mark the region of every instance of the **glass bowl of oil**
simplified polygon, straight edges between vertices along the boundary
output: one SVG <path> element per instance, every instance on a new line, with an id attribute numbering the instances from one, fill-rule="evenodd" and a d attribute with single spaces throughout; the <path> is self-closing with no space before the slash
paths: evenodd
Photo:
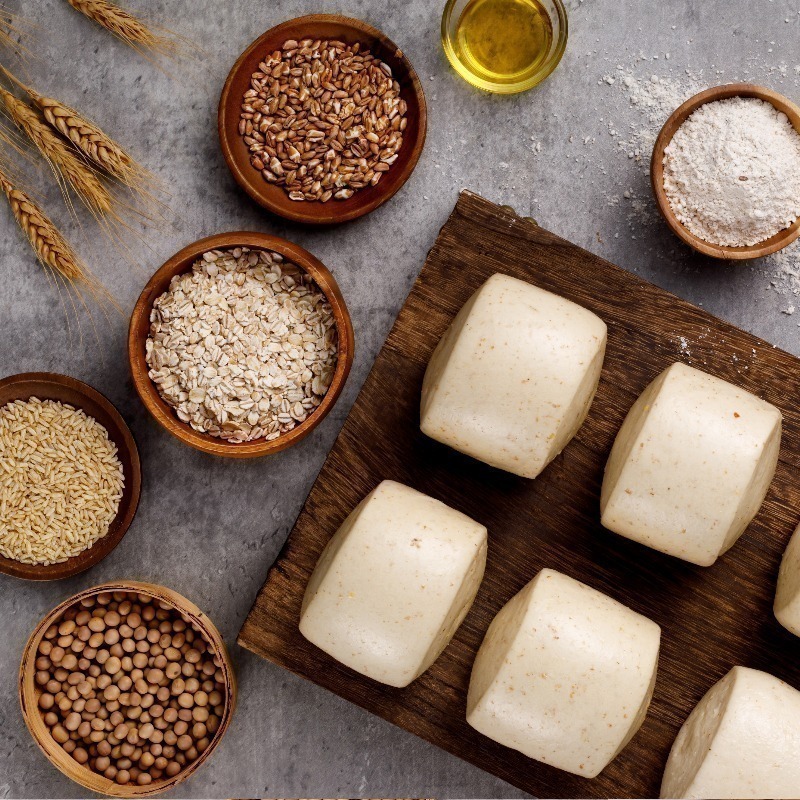
<path id="1" fill-rule="evenodd" d="M 448 0 L 443 16 L 441 33 L 443 46 L 448 59 L 454 68 L 463 78 L 476 87 L 495 93 L 512 94 L 528 90 L 541 82 L 556 68 L 564 52 L 568 36 L 567 12 L 561 0 Z"/>

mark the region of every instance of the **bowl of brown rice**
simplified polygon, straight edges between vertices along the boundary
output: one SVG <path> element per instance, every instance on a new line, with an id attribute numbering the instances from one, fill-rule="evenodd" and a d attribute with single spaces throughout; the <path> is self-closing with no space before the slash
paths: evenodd
<path id="1" fill-rule="evenodd" d="M 106 557 L 120 543 L 135 515 L 141 491 L 141 467 L 137 447 L 128 426 L 111 402 L 92 387 L 71 377 L 53 373 L 23 373 L 0 380 L 0 572 L 18 578 L 45 581 L 70 577 L 85 571 Z"/>

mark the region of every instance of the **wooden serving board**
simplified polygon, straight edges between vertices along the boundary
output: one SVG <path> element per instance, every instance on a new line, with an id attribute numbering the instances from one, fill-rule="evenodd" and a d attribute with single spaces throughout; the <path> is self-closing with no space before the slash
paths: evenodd
<path id="1" fill-rule="evenodd" d="M 439 236 L 241 632 L 241 645 L 541 798 L 562 797 L 657 797 L 665 760 L 678 729 L 700 697 L 735 664 L 766 670 L 800 688 L 800 640 L 782 629 L 771 612 L 779 560 L 800 514 L 800 415 L 794 401 L 800 394 L 800 363 L 798 359 L 542 229 L 532 222 L 465 191 Z M 487 628 L 497 611 L 543 567 L 555 568 L 602 591 L 656 621 L 663 629 L 660 669 L 652 705 L 643 726 L 622 754 L 594 780 L 579 778 L 531 760 L 482 736 L 464 722 L 470 667 Z M 435 345 L 467 298 L 495 271 L 529 281 L 591 309 L 609 324 L 609 342 L 599 389 L 586 423 L 561 455 L 534 482 L 500 472 L 424 437 L 419 430 L 419 396 L 424 371 Z M 299 612 L 306 583 L 325 544 L 355 505 L 382 479 L 395 479 L 439 499 L 486 525 L 490 531 L 488 567 L 475 604 L 447 649 L 429 671 L 405 689 L 390 689 L 350 671 L 307 642 L 298 631 Z M 599 526 L 599 496 L 603 471 L 615 434 L 638 394 L 663 368 L 680 359 L 745 388 L 777 405 L 784 414 L 783 444 L 777 474 L 762 509 L 742 539 L 711 568 L 695 567 L 620 537 Z"/>

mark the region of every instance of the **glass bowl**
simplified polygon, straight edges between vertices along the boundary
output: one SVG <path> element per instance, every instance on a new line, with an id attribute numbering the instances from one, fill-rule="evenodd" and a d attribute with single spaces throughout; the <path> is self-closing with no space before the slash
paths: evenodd
<path id="1" fill-rule="evenodd" d="M 539 4 L 547 14 L 552 28 L 552 35 L 549 50 L 533 71 L 524 70 L 516 76 L 500 76 L 476 64 L 468 63 L 460 57 L 457 41 L 459 23 L 465 10 L 474 0 L 448 0 L 443 13 L 441 32 L 442 43 L 446 56 L 459 75 L 472 85 L 487 91 L 500 94 L 514 94 L 529 90 L 541 82 L 552 73 L 562 58 L 568 40 L 568 22 L 566 9 L 561 0 L 537 0 Z"/>

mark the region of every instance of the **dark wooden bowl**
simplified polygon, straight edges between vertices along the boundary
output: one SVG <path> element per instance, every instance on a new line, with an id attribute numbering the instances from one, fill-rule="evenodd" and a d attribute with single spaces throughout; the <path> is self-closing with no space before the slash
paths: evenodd
<path id="1" fill-rule="evenodd" d="M 61 603 L 41 621 L 30 637 L 23 653 L 20 669 L 18 691 L 24 720 L 36 743 L 51 763 L 65 775 L 82 786 L 100 795 L 127 798 L 144 797 L 162 793 L 185 781 L 209 759 L 229 727 L 236 706 L 237 688 L 235 673 L 222 636 L 208 617 L 192 602 L 178 593 L 159 585 L 120 580 L 85 590 Z M 183 619 L 195 627 L 212 646 L 217 655 L 224 678 L 225 694 L 225 710 L 218 729 L 206 750 L 193 762 L 172 778 L 166 778 L 146 786 L 130 785 L 121 786 L 75 761 L 53 738 L 43 720 L 37 704 L 42 689 L 35 682 L 36 669 L 35 664 L 37 650 L 46 630 L 69 608 L 85 598 L 105 592 L 122 591 L 147 595 L 167 604 L 178 611 Z"/>
<path id="2" fill-rule="evenodd" d="M 146 408 L 167 431 L 186 444 L 209 454 L 237 458 L 253 458 L 276 453 L 304 439 L 327 415 L 340 395 L 349 374 L 354 359 L 354 334 L 351 319 L 339 287 L 331 273 L 317 258 L 300 246 L 281 238 L 254 232 L 232 232 L 207 237 L 187 246 L 171 258 L 157 271 L 146 285 L 135 306 L 131 317 L 128 340 L 128 354 L 134 386 Z M 331 304 L 338 333 L 338 358 L 332 382 L 320 405 L 303 422 L 287 433 L 272 441 L 262 438 L 250 442 L 234 443 L 200 432 L 178 419 L 172 408 L 162 399 L 156 387 L 149 377 L 145 354 L 145 344 L 150 330 L 150 315 L 154 301 L 167 290 L 173 277 L 187 271 L 204 252 L 215 249 L 230 249 L 236 247 L 247 247 L 254 250 L 267 250 L 279 253 L 311 276 Z"/>
<path id="3" fill-rule="evenodd" d="M 402 50 L 380 31 L 359 20 L 336 15 L 318 14 L 293 19 L 270 29 L 248 47 L 234 65 L 225 83 L 219 104 L 218 127 L 223 155 L 237 183 L 258 203 L 279 216 L 298 222 L 312 224 L 333 224 L 353 220 L 372 211 L 393 196 L 409 178 L 419 159 L 425 142 L 427 125 L 427 110 L 422 84 Z M 250 88 L 251 77 L 264 57 L 282 46 L 287 39 L 336 39 L 350 44 L 359 42 L 391 67 L 393 75 L 401 87 L 401 97 L 407 104 L 407 125 L 398 159 L 377 185 L 362 188 L 347 200 L 331 200 L 326 203 L 315 201 L 292 201 L 281 187 L 266 182 L 258 170 L 251 165 L 249 150 L 238 130 L 242 100 L 245 92 Z"/>
<path id="4" fill-rule="evenodd" d="M 47 566 L 25 564 L 0 556 L 0 572 L 19 578 L 42 581 L 63 579 L 84 572 L 107 556 L 119 543 L 127 531 L 136 513 L 141 491 L 141 466 L 136 443 L 126 423 L 110 401 L 90 386 L 71 377 L 54 373 L 25 373 L 8 377 L 0 381 L 0 406 L 16 400 L 28 400 L 31 396 L 66 403 L 82 410 L 105 427 L 111 440 L 115 443 L 123 469 L 125 481 L 122 499 L 116 516 L 110 526 L 108 533 L 90 548 L 64 562 Z"/>
<path id="5" fill-rule="evenodd" d="M 763 242 L 750 246 L 734 247 L 717 245 L 706 241 L 690 232 L 675 216 L 664 188 L 664 152 L 677 130 L 689 116 L 703 104 L 737 96 L 757 98 L 768 102 L 787 115 L 794 128 L 800 133 L 800 108 L 783 95 L 761 86 L 744 83 L 738 83 L 710 88 L 688 99 L 669 117 L 658 135 L 653 151 L 651 162 L 651 182 L 659 210 L 672 231 L 687 244 L 700 253 L 716 258 L 730 260 L 745 260 L 765 256 L 785 248 L 800 236 L 800 219 L 796 220 L 793 224 Z"/>

